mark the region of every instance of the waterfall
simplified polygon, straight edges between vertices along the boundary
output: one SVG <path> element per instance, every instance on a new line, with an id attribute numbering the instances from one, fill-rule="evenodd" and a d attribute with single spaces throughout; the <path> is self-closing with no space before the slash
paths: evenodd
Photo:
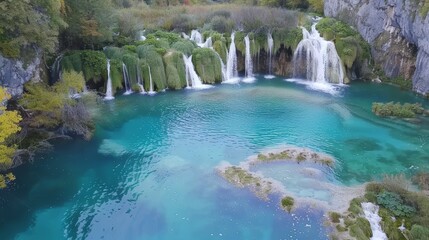
<path id="1" fill-rule="evenodd" d="M 200 34 L 197 30 L 193 30 L 192 29 L 191 34 L 190 40 L 195 42 L 198 45 L 203 44 L 203 38 L 201 34 L 201 32 Z"/>
<path id="2" fill-rule="evenodd" d="M 379 208 L 378 206 L 373 204 L 374 203 L 367 202 L 363 202 L 361 205 L 366 219 L 369 221 L 371 227 L 372 233 L 372 235 L 371 240 L 386 240 L 388 239 L 386 235 L 383 231 L 380 225 L 381 218 L 378 214 Z"/>
<path id="3" fill-rule="evenodd" d="M 311 32 L 309 32 L 304 28 L 302 28 L 303 34 L 303 40 L 298 45 L 294 55 L 294 77 L 307 79 L 319 83 L 337 83 L 342 84 L 344 77 L 342 65 L 341 61 L 337 53 L 333 42 L 324 40 L 316 29 L 317 22 L 311 26 Z"/>
<path id="4" fill-rule="evenodd" d="M 137 64 L 136 69 L 137 73 L 138 85 L 140 89 L 140 93 L 142 94 L 146 94 L 146 92 L 144 88 L 144 87 L 143 83 L 144 84 L 143 80 L 141 76 L 141 70 Z"/>
<path id="5" fill-rule="evenodd" d="M 149 75 L 150 83 L 150 88 L 148 92 L 149 95 L 153 95 L 157 93 L 154 91 L 154 89 L 153 82 L 151 73 L 151 69 L 149 65 L 148 66 Z"/>
<path id="6" fill-rule="evenodd" d="M 268 54 L 268 74 L 270 75 L 265 75 L 264 78 L 269 79 L 273 79 L 275 76 L 272 75 L 272 64 L 273 58 L 272 53 L 273 55 L 273 50 L 274 42 L 271 33 L 268 33 L 267 36 Z"/>
<path id="7" fill-rule="evenodd" d="M 182 37 L 185 39 L 190 39 L 190 36 L 183 32 L 182 33 Z"/>
<path id="8" fill-rule="evenodd" d="M 212 39 L 210 36 L 203 44 L 199 45 L 200 47 L 205 48 L 212 48 Z"/>
<path id="9" fill-rule="evenodd" d="M 132 93 L 132 92 L 129 80 L 129 76 L 127 68 L 124 62 L 123 64 L 123 73 L 124 83 L 126 91 L 124 94 L 124 95 L 128 95 Z"/>
<path id="10" fill-rule="evenodd" d="M 183 55 L 183 59 L 185 63 L 186 75 L 187 86 L 189 86 L 189 81 L 191 84 L 191 88 L 196 89 L 204 89 L 212 87 L 211 85 L 207 85 L 202 83 L 200 78 L 196 72 L 192 61 L 192 55 L 189 57 L 185 57 L 187 56 Z"/>
<path id="11" fill-rule="evenodd" d="M 245 77 L 243 80 L 243 82 L 250 83 L 254 82 L 256 80 L 253 75 L 253 66 L 252 57 L 250 49 L 250 42 L 248 34 L 244 39 L 245 43 Z"/>
<path id="12" fill-rule="evenodd" d="M 237 59 L 235 43 L 235 34 L 234 31 L 231 35 L 231 42 L 228 54 L 227 62 L 226 67 L 226 81 L 223 83 L 238 83 L 239 81 L 238 77 L 237 64 Z"/>
<path id="13" fill-rule="evenodd" d="M 108 79 L 106 89 L 105 100 L 110 100 L 114 99 L 113 93 L 112 90 L 112 84 L 110 68 L 110 59 L 107 59 L 107 65 Z"/>
<path id="14" fill-rule="evenodd" d="M 61 77 L 61 63 L 63 56 L 61 53 L 55 60 L 51 68 L 51 82 L 52 84 L 58 81 Z"/>
<path id="15" fill-rule="evenodd" d="M 227 71 L 226 66 L 223 61 L 220 55 L 215 51 L 214 51 L 218 57 L 220 61 L 221 65 L 222 77 L 222 82 L 226 81 L 227 79 Z"/>

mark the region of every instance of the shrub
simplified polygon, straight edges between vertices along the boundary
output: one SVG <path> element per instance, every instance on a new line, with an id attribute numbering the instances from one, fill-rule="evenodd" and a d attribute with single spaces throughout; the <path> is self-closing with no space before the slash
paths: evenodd
<path id="1" fill-rule="evenodd" d="M 192 57 L 193 62 L 196 71 L 200 77 L 203 83 L 213 84 L 216 83 L 221 83 L 222 79 L 221 63 L 219 57 L 212 49 L 206 48 L 197 48 L 193 50 Z"/>
<path id="2" fill-rule="evenodd" d="M 411 103 L 406 103 L 402 105 L 399 103 L 390 102 L 388 103 L 383 103 L 375 102 L 372 106 L 372 112 L 376 114 L 377 116 L 386 117 L 392 116 L 402 118 L 412 118 L 416 116 L 416 114 L 421 114 L 424 112 L 424 108 L 419 103 L 409 104 Z"/>
<path id="3" fill-rule="evenodd" d="M 291 211 L 294 205 L 294 199 L 291 197 L 289 196 L 285 196 L 287 197 L 282 198 L 281 203 L 282 207 L 288 211 L 289 212 Z"/>
<path id="4" fill-rule="evenodd" d="M 424 227 L 419 225 L 413 225 L 411 229 L 410 234 L 411 239 L 420 240 L 429 240 L 429 229 L 428 227 Z"/>
<path id="5" fill-rule="evenodd" d="M 192 41 L 188 40 L 181 40 L 177 42 L 176 42 L 173 44 L 172 44 L 171 48 L 183 53 L 184 54 L 188 56 L 190 56 L 191 55 L 194 48 L 196 48 L 196 46 Z"/>
<path id="6" fill-rule="evenodd" d="M 421 173 L 417 173 L 412 179 L 413 183 L 418 185 L 422 190 L 429 190 L 429 173 L 427 172 L 419 172 Z"/>
<path id="7" fill-rule="evenodd" d="M 403 199 L 397 194 L 392 192 L 384 191 L 377 195 L 377 203 L 383 206 L 391 211 L 395 216 L 400 217 L 409 217 L 415 213 L 416 211 L 417 210 L 413 207 L 406 205 L 403 203 Z"/>
<path id="8" fill-rule="evenodd" d="M 169 52 L 163 57 L 166 68 L 167 84 L 168 88 L 173 89 L 180 89 L 186 86 L 186 77 L 185 68 L 183 60 L 183 54 L 178 52 Z"/>
<path id="9" fill-rule="evenodd" d="M 339 223 L 340 221 L 341 216 L 342 218 L 341 214 L 340 214 L 336 212 L 329 212 L 329 217 L 331 221 L 331 222 L 335 223 Z"/>
<path id="10" fill-rule="evenodd" d="M 107 62 L 106 57 L 103 52 L 98 51 L 94 51 L 86 50 L 85 51 L 81 51 L 81 58 L 83 69 L 83 73 L 87 82 L 91 80 L 96 83 L 97 82 L 101 79 L 106 79 L 107 77 L 107 68 L 106 70 Z"/>

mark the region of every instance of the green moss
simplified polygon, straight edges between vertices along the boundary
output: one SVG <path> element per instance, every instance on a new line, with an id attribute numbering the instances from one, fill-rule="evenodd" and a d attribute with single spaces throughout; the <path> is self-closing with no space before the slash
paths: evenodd
<path id="1" fill-rule="evenodd" d="M 142 45 L 137 47 L 137 52 L 139 57 L 143 60 L 145 64 L 143 68 L 144 75 L 144 79 L 149 79 L 149 70 L 148 65 L 150 68 L 150 70 L 155 89 L 159 91 L 165 89 L 167 85 L 164 65 L 163 60 L 160 54 L 156 50 L 153 46 Z M 150 89 L 150 81 L 145 81 L 145 89 Z"/>
<path id="2" fill-rule="evenodd" d="M 287 196 L 283 198 L 282 198 L 281 202 L 281 206 L 289 212 L 291 211 L 295 203 L 294 198 L 290 197 L 291 196 Z"/>
<path id="3" fill-rule="evenodd" d="M 20 57 L 20 47 L 18 43 L 11 41 L 0 41 L 0 52 L 4 57 L 9 58 L 16 58 Z"/>
<path id="4" fill-rule="evenodd" d="M 104 49 L 104 53 L 108 59 L 122 59 L 123 54 L 123 49 L 116 47 L 107 47 Z"/>
<path id="5" fill-rule="evenodd" d="M 171 48 L 183 53 L 184 54 L 187 56 L 189 56 L 193 53 L 192 52 L 196 47 L 195 43 L 189 40 L 182 40 L 177 42 L 176 42 L 172 44 Z"/>
<path id="6" fill-rule="evenodd" d="M 348 211 L 352 213 L 355 216 L 359 216 L 362 212 L 361 203 L 365 201 L 365 199 L 361 198 L 354 198 L 350 203 L 350 207 L 349 205 Z"/>
<path id="7" fill-rule="evenodd" d="M 173 89 L 180 89 L 186 86 L 186 77 L 185 68 L 183 60 L 183 54 L 178 52 L 169 52 L 163 57 L 166 69 L 167 84 L 168 88 Z"/>
<path id="8" fill-rule="evenodd" d="M 82 72 L 82 68 L 81 53 L 78 51 L 73 51 L 64 55 L 61 62 L 62 69 L 65 71 L 71 71 Z"/>
<path id="9" fill-rule="evenodd" d="M 331 221 L 331 222 L 335 223 L 339 223 L 340 222 L 340 218 L 342 218 L 341 214 L 340 214 L 336 212 L 329 212 L 329 217 Z"/>
<path id="10" fill-rule="evenodd" d="M 349 231 L 351 236 L 356 238 L 360 240 L 368 240 L 370 239 L 372 235 L 372 231 L 370 225 L 370 223 L 365 218 L 359 217 L 358 217 L 353 225 L 350 226 Z"/>
<path id="11" fill-rule="evenodd" d="M 229 182 L 233 183 L 237 183 L 237 182 L 243 185 L 248 185 L 255 184 L 259 183 L 260 186 L 261 179 L 252 175 L 240 167 L 233 166 L 227 168 L 224 173 L 225 177 Z"/>
<path id="12" fill-rule="evenodd" d="M 303 37 L 301 28 L 288 29 L 286 28 L 278 28 L 273 31 L 272 35 L 274 42 L 273 51 L 276 52 L 280 49 L 281 45 L 283 44 L 285 48 L 291 48 L 293 52 L 294 51 L 299 43 L 302 39 Z"/>
<path id="13" fill-rule="evenodd" d="M 218 56 L 212 49 L 206 48 L 197 48 L 193 50 L 192 56 L 192 60 L 195 67 L 195 70 L 200 77 L 203 83 L 209 84 L 220 83 L 222 80 L 221 62 Z"/>
<path id="14" fill-rule="evenodd" d="M 339 224 L 336 226 L 336 230 L 339 232 L 345 232 L 349 229 L 348 228 Z"/>
<path id="15" fill-rule="evenodd" d="M 422 240 L 429 240 L 429 229 L 428 227 L 424 227 L 419 225 L 413 225 L 412 229 L 411 227 L 410 235 L 411 239 Z"/>
<path id="16" fill-rule="evenodd" d="M 133 86 L 137 84 L 138 83 L 137 76 L 137 69 L 139 58 L 138 60 L 137 55 L 133 54 L 125 54 L 124 56 L 123 54 L 122 60 L 126 67 L 128 72 L 128 77 L 130 82 L 130 86 Z"/>
<path id="17" fill-rule="evenodd" d="M 227 47 L 225 42 L 223 41 L 218 40 L 213 43 L 213 48 L 219 55 L 224 63 L 228 62 L 227 61 Z"/>
<path id="18" fill-rule="evenodd" d="M 106 57 L 103 52 L 99 51 L 94 51 L 86 50 L 81 52 L 81 58 L 83 71 L 86 81 L 90 81 L 97 82 L 101 80 L 102 79 L 107 79 L 107 68 L 106 70 L 107 62 Z"/>
<path id="19" fill-rule="evenodd" d="M 117 89 L 123 89 L 122 81 L 123 77 L 122 70 L 122 61 L 121 61 L 117 59 L 112 59 L 110 62 L 110 66 L 111 70 L 110 74 L 111 74 L 112 85 L 112 89 L 114 93 L 115 93 Z M 106 83 L 107 85 L 107 81 L 106 79 Z"/>

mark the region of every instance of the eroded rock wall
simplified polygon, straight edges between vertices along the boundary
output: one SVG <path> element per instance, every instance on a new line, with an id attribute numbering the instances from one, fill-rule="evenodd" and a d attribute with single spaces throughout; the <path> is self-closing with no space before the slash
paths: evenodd
<path id="1" fill-rule="evenodd" d="M 388 77 L 396 77 L 400 76 L 408 79 L 412 79 L 414 91 L 424 94 L 429 93 L 429 15 L 424 15 L 420 12 L 422 1 L 406 0 L 325 0 L 324 12 L 326 16 L 339 19 L 355 27 L 363 37 L 371 46 L 371 50 L 376 64 L 380 66 Z"/>

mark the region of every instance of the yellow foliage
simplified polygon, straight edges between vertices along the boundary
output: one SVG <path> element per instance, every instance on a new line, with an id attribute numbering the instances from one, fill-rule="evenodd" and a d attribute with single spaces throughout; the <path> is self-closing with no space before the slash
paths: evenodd
<path id="1" fill-rule="evenodd" d="M 74 93 L 78 93 L 83 92 L 85 83 L 85 80 L 83 75 L 82 72 L 78 72 L 71 70 L 73 71 L 68 72 L 68 71 L 64 72 L 62 75 L 61 81 L 57 82 L 54 86 L 54 90 L 59 93 L 65 94 Z"/>
<path id="2" fill-rule="evenodd" d="M 4 175 L 2 174 L 0 174 L 0 189 L 5 188 L 7 187 L 7 183 L 8 183 L 15 180 L 16 178 L 12 173 L 8 173 Z"/>
<path id="3" fill-rule="evenodd" d="M 15 134 L 21 130 L 19 123 L 22 119 L 17 111 L 8 111 L 4 105 L 3 107 L 3 103 L 12 97 L 7 93 L 5 89 L 0 87 L 0 170 L 9 168 L 12 164 L 12 157 L 15 152 L 16 148 L 12 145 L 8 143 L 8 139 Z"/>

